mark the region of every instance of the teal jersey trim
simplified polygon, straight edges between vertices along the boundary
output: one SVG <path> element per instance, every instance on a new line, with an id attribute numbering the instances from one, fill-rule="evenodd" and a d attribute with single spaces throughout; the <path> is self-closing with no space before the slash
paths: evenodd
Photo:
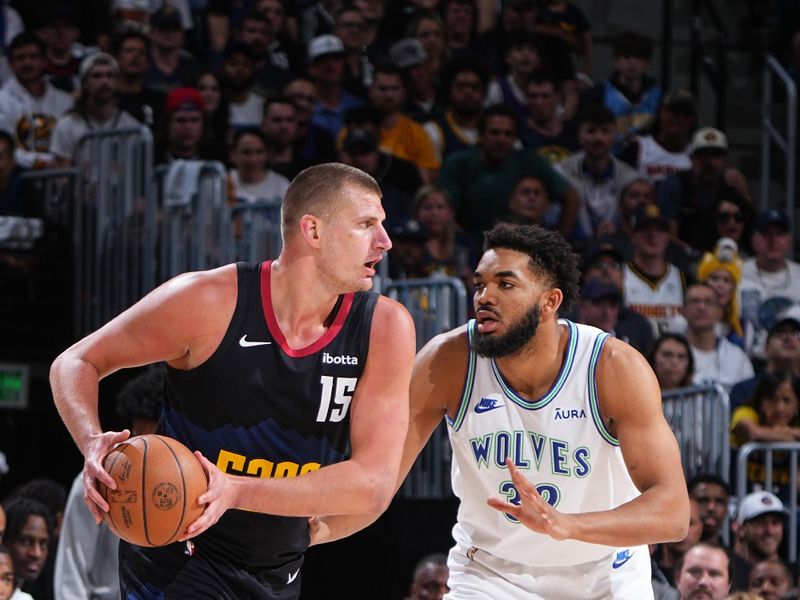
<path id="1" fill-rule="evenodd" d="M 569 329 L 569 337 L 565 359 L 560 372 L 556 380 L 550 390 L 541 399 L 534 401 L 529 401 L 521 397 L 507 384 L 494 359 L 492 359 L 491 364 L 495 377 L 507 398 L 521 407 L 530 410 L 534 410 L 541 409 L 552 401 L 559 393 L 568 379 L 570 373 L 575 359 L 575 351 L 578 341 L 578 329 L 571 321 L 564 319 Z"/>
<path id="2" fill-rule="evenodd" d="M 455 419 L 451 419 L 447 414 L 445 417 L 448 425 L 456 431 L 460 429 L 467 411 L 474 384 L 476 361 L 476 353 L 473 351 L 471 343 L 473 338 L 476 325 L 476 321 L 472 318 L 468 323 L 468 363 L 464 386 Z"/>
<path id="3" fill-rule="evenodd" d="M 597 389 L 596 377 L 597 363 L 604 344 L 610 335 L 605 333 L 598 336 L 594 344 L 590 361 L 589 368 L 588 384 L 589 392 L 589 399 L 592 417 L 599 434 L 604 440 L 613 446 L 619 446 L 619 441 L 608 430 L 603 422 L 600 410 Z"/>

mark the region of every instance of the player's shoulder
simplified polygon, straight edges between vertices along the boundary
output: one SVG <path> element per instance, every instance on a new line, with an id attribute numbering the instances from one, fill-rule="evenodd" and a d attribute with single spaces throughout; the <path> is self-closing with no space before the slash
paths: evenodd
<path id="1" fill-rule="evenodd" d="M 454 329 L 438 335 L 431 339 L 420 351 L 416 361 L 421 364 L 428 364 L 437 369 L 441 369 L 446 371 L 453 370 L 457 371 L 461 368 L 466 366 L 469 353 L 469 344 L 468 325 L 465 324 Z"/>
<path id="2" fill-rule="evenodd" d="M 229 264 L 216 268 L 207 270 L 186 272 L 172 278 L 164 284 L 168 293 L 175 296 L 190 296 L 202 302 L 213 302 L 216 298 L 233 296 L 235 298 L 238 282 L 237 264 Z"/>

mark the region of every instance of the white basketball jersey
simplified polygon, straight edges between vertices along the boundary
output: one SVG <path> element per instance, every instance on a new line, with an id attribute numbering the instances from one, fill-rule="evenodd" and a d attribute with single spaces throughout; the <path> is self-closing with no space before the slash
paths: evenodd
<path id="1" fill-rule="evenodd" d="M 569 328 L 569 339 L 561 371 L 549 392 L 540 399 L 525 400 L 508 387 L 494 359 L 479 357 L 470 347 L 467 375 L 463 394 L 455 420 L 448 419 L 448 429 L 453 449 L 452 479 L 454 493 L 462 500 L 453 532 L 455 542 L 465 548 L 476 547 L 502 559 L 529 566 L 573 565 L 600 559 L 614 552 L 611 547 L 571 540 L 557 541 L 546 535 L 535 533 L 508 515 L 497 511 L 486 504 L 487 497 L 498 496 L 515 503 L 517 494 L 505 463 L 509 457 L 535 486 L 544 499 L 565 514 L 610 510 L 640 495 L 627 472 L 617 440 L 607 431 L 600 414 L 595 379 L 597 361 L 608 335 L 597 328 L 561 320 L 560 325 Z M 475 320 L 470 320 L 468 329 L 471 340 L 475 331 Z"/>
<path id="2" fill-rule="evenodd" d="M 639 162 L 638 167 L 639 171 L 646 174 L 654 181 L 662 180 L 668 175 L 680 171 L 688 170 L 692 166 L 688 147 L 680 152 L 672 152 L 667 150 L 655 141 L 652 135 L 640 137 L 639 144 Z"/>
<path id="3" fill-rule="evenodd" d="M 659 333 L 667 329 L 671 320 L 682 312 L 684 297 L 685 283 L 682 273 L 676 266 L 669 264 L 662 278 L 654 283 L 641 274 L 630 262 L 623 267 L 623 286 L 625 302 L 630 309 L 648 318 Z"/>

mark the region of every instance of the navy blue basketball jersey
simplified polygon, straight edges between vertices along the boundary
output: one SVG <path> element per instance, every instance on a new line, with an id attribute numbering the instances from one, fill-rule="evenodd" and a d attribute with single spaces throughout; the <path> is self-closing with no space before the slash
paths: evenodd
<path id="1" fill-rule="evenodd" d="M 244 476 L 271 478 L 296 477 L 349 458 L 349 408 L 367 359 L 372 318 L 378 295 L 374 293 L 351 293 L 340 296 L 330 318 L 330 327 L 320 339 L 304 349 L 290 349 L 278 326 L 270 294 L 270 261 L 258 265 L 238 263 L 238 298 L 233 317 L 221 344 L 205 363 L 188 371 L 168 369 L 165 411 L 161 424 L 164 433 L 179 440 L 193 450 L 199 450 L 224 472 Z M 228 510 L 218 523 L 194 540 L 197 552 L 225 556 L 231 561 L 255 568 L 273 568 L 296 559 L 308 547 L 307 519 L 267 515 L 250 511 Z"/>

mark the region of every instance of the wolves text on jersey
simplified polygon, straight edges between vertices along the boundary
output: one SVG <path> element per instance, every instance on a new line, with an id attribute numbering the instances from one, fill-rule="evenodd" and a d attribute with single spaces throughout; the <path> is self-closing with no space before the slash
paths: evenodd
<path id="1" fill-rule="evenodd" d="M 516 430 L 511 432 L 505 431 L 494 432 L 470 439 L 470 444 L 474 460 L 479 468 L 488 468 L 492 466 L 506 470 L 506 460 L 511 459 L 517 468 L 525 470 L 534 468 L 538 471 L 549 469 L 552 474 L 565 476 L 586 477 L 591 471 L 589 448 L 582 446 L 572 449 L 568 442 L 548 437 L 533 431 Z"/>

